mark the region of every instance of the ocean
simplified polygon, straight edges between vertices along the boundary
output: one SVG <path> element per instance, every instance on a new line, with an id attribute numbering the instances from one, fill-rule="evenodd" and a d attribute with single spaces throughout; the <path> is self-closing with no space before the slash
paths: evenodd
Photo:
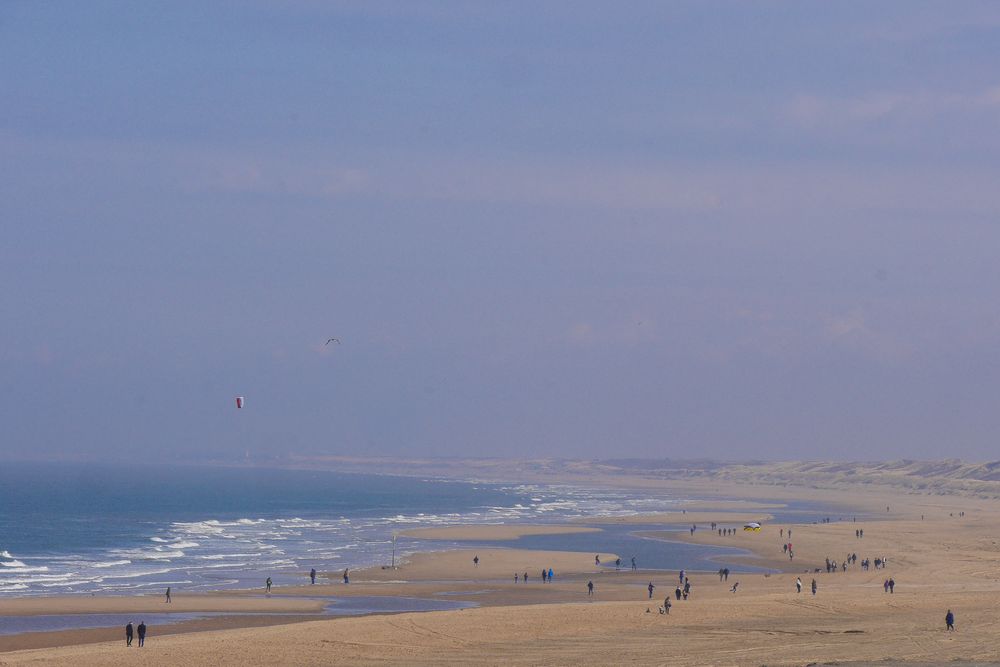
<path id="1" fill-rule="evenodd" d="M 560 485 L 502 484 L 339 473 L 326 471 L 182 466 L 10 463 L 0 467 L 0 596 L 45 595 L 73 593 L 128 594 L 164 590 L 168 585 L 179 591 L 257 587 L 270 575 L 276 584 L 304 583 L 304 575 L 311 567 L 323 572 L 391 563 L 394 532 L 410 527 L 464 523 L 557 522 L 584 516 L 612 516 L 673 509 L 681 499 L 665 493 L 631 492 Z M 398 557 L 415 549 L 446 548 L 450 544 L 400 539 Z M 548 548 L 559 545 L 554 539 L 536 538 L 522 545 L 538 542 Z M 581 546 L 595 542 L 568 536 L 563 541 Z"/>

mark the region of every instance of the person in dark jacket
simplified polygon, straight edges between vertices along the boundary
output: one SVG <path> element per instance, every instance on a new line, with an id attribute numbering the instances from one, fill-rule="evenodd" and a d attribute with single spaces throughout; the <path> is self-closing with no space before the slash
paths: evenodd
<path id="1" fill-rule="evenodd" d="M 133 626 L 130 620 L 125 627 L 126 645 L 131 647 L 133 639 Z"/>
<path id="2" fill-rule="evenodd" d="M 138 640 L 138 646 L 143 648 L 144 644 L 144 640 L 147 632 L 147 627 L 143 621 L 141 621 L 137 628 Z"/>
<path id="3" fill-rule="evenodd" d="M 954 615 L 950 608 L 947 612 L 945 619 L 946 623 L 946 629 L 949 631 L 955 631 L 954 622 Z"/>

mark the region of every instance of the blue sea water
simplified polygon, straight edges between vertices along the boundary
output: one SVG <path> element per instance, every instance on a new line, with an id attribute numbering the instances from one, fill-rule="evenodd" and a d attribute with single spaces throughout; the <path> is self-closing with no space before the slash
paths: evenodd
<path id="1" fill-rule="evenodd" d="M 678 500 L 672 496 L 563 486 L 490 484 L 304 470 L 208 467 L 10 463 L 0 466 L 0 596 L 75 593 L 128 593 L 158 591 L 171 586 L 177 591 L 257 586 L 269 575 L 277 585 L 303 582 L 304 573 L 314 567 L 321 572 L 390 563 L 393 533 L 406 527 L 474 522 L 560 521 L 583 516 L 624 514 L 671 509 Z M 401 540 L 401 548 L 427 548 L 428 544 Z"/>

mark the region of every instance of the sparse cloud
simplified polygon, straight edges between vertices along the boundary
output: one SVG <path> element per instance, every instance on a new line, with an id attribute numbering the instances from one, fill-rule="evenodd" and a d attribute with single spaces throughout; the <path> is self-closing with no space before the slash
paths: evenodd
<path id="1" fill-rule="evenodd" d="M 859 352 L 878 361 L 892 363 L 901 361 L 911 356 L 916 350 L 913 344 L 885 331 L 872 327 L 862 309 L 854 309 L 845 313 L 826 316 L 824 324 L 824 331 L 828 340 L 836 345 Z"/>
<path id="2" fill-rule="evenodd" d="M 938 91 L 875 91 L 853 96 L 834 96 L 802 93 L 794 96 L 784 109 L 783 114 L 786 118 L 805 128 L 840 127 L 875 122 L 893 118 L 913 120 L 930 120 L 943 115 L 961 115 L 987 112 L 992 113 L 1000 109 L 1000 84 L 969 93 Z"/>

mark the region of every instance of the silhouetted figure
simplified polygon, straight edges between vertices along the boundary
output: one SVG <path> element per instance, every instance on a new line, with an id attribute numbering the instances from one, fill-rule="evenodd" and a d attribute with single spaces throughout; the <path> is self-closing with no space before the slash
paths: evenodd
<path id="1" fill-rule="evenodd" d="M 272 580 L 269 576 L 266 580 L 266 593 L 270 593 L 272 586 Z"/>
<path id="2" fill-rule="evenodd" d="M 343 573 L 343 583 L 345 584 L 349 584 L 349 568 L 345 568 L 344 572 Z"/>
<path id="3" fill-rule="evenodd" d="M 588 591 L 588 596 L 593 596 L 594 586 L 593 582 L 589 580 L 587 585 Z"/>
<path id="4" fill-rule="evenodd" d="M 648 587 L 648 598 L 651 599 L 655 588 L 654 584 L 651 582 L 649 582 Z"/>
<path id="5" fill-rule="evenodd" d="M 478 555 L 475 555 L 473 560 L 475 568 L 476 567 L 478 567 L 479 559 Z"/>
<path id="6" fill-rule="evenodd" d="M 144 646 L 144 641 L 146 636 L 147 628 L 144 622 L 142 620 L 138 626 L 137 625 L 138 644 L 139 648 Z"/>
<path id="7" fill-rule="evenodd" d="M 816 596 L 817 588 L 817 583 L 815 579 L 812 579 L 811 585 L 811 589 L 812 595 Z"/>
<path id="8" fill-rule="evenodd" d="M 315 585 L 316 577 L 316 571 L 314 567 L 312 570 L 311 568 L 310 574 L 311 584 Z"/>
<path id="9" fill-rule="evenodd" d="M 946 623 L 946 629 L 949 631 L 955 631 L 954 622 L 954 615 L 950 608 L 947 612 L 945 619 Z"/>
<path id="10" fill-rule="evenodd" d="M 168 586 L 165 593 L 165 603 L 170 603 L 172 602 L 171 597 L 171 588 Z"/>
<path id="11" fill-rule="evenodd" d="M 125 627 L 126 645 L 131 647 L 133 639 L 133 625 L 130 620 Z"/>

